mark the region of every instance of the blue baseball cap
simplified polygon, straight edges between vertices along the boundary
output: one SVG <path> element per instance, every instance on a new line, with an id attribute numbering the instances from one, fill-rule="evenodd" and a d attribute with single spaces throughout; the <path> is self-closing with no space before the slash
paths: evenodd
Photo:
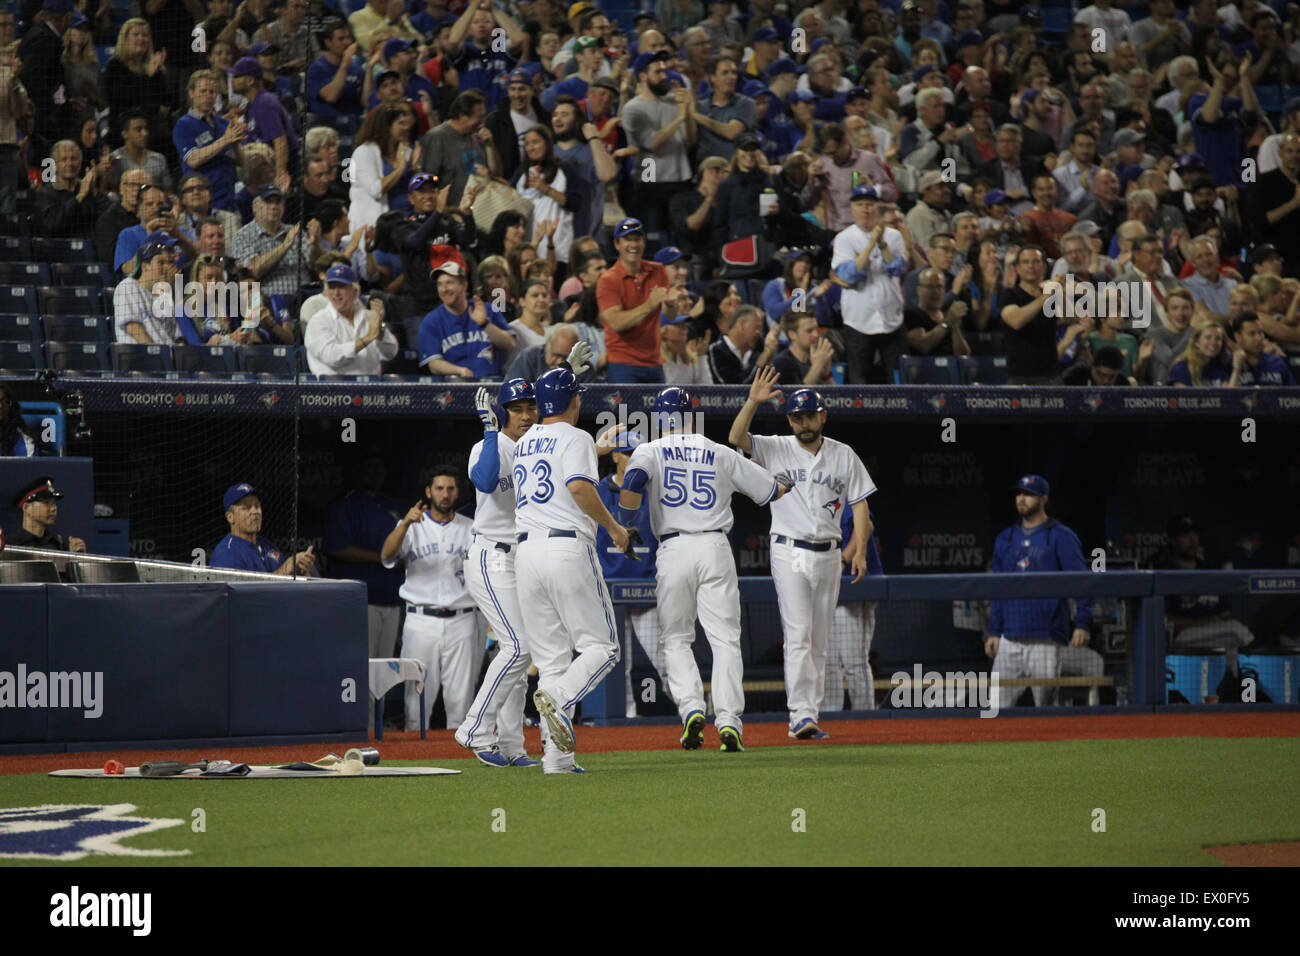
<path id="1" fill-rule="evenodd" d="M 159 242 L 146 242 L 137 250 L 137 271 L 147 262 L 160 255 L 171 253 L 175 243 L 170 244 L 166 244 Z"/>
<path id="2" fill-rule="evenodd" d="M 858 186 L 852 190 L 851 197 L 851 202 L 864 199 L 869 200 L 879 200 L 879 193 L 873 186 L 864 184 Z"/>
<path id="3" fill-rule="evenodd" d="M 638 234 L 645 235 L 645 229 L 642 223 L 639 219 L 628 217 L 620 221 L 615 228 L 613 239 L 618 239 L 623 238 L 631 234 Z"/>
<path id="4" fill-rule="evenodd" d="M 225 68 L 225 72 L 234 77 L 251 77 L 260 78 L 263 74 L 262 66 L 255 56 L 245 56 L 236 61 L 231 67 Z"/>
<path id="5" fill-rule="evenodd" d="M 845 103 L 858 99 L 870 99 L 870 95 L 864 87 L 860 86 L 854 86 L 849 89 L 845 96 Z"/>
<path id="6" fill-rule="evenodd" d="M 244 498 L 257 493 L 253 486 L 247 483 L 241 483 L 232 486 L 225 491 L 223 498 L 223 507 L 226 511 Z"/>
<path id="7" fill-rule="evenodd" d="M 971 29 L 964 32 L 958 39 L 956 45 L 957 50 L 966 46 L 975 45 L 982 45 L 985 39 L 981 32 L 975 29 Z"/>
<path id="8" fill-rule="evenodd" d="M 808 90 L 796 90 L 789 95 L 787 102 L 791 103 L 798 102 L 803 103 L 816 102 L 818 98 L 815 94 Z"/>
<path id="9" fill-rule="evenodd" d="M 74 9 L 72 18 L 69 24 L 69 29 L 76 29 L 85 27 L 89 23 L 89 19 L 79 10 Z"/>
<path id="10" fill-rule="evenodd" d="M 804 248 L 791 248 L 784 253 L 784 261 L 791 262 L 798 258 L 803 257 L 811 258 L 812 254 L 811 250 Z M 860 186 L 859 189 L 873 189 L 869 186 Z"/>
<path id="11" fill-rule="evenodd" d="M 687 322 L 692 318 L 688 315 L 678 315 L 670 317 L 661 310 L 660 313 L 660 326 L 683 324 Z"/>
<path id="12" fill-rule="evenodd" d="M 925 64 L 913 71 L 912 75 L 913 83 L 918 82 L 928 74 L 932 72 L 936 71 L 936 67 L 931 64 Z"/>
<path id="13" fill-rule="evenodd" d="M 995 188 L 990 190 L 986 193 L 985 200 L 985 206 L 991 206 L 995 204 L 1006 202 L 1012 201 L 1002 189 Z"/>
<path id="14" fill-rule="evenodd" d="M 659 250 L 653 257 L 654 261 L 663 265 L 667 265 L 682 259 L 689 259 L 688 255 L 684 253 L 676 246 L 668 246 Z"/>
<path id="15" fill-rule="evenodd" d="M 1178 167 L 1185 167 L 1193 165 L 1205 165 L 1205 160 L 1200 154 L 1196 153 L 1185 154 L 1178 159 Z"/>
<path id="16" fill-rule="evenodd" d="M 1029 474 L 1019 479 L 1015 486 L 1015 490 L 1038 496 L 1047 496 L 1050 492 L 1050 486 L 1046 479 L 1039 475 Z"/>
<path id="17" fill-rule="evenodd" d="M 396 54 L 405 51 L 414 45 L 412 40 L 395 37 L 385 41 L 383 48 L 383 57 L 386 61 Z"/>
<path id="18" fill-rule="evenodd" d="M 767 71 L 767 76 L 769 81 L 779 75 L 787 73 L 794 74 L 798 74 L 798 67 L 790 58 L 782 57 L 777 60 L 770 65 Z"/>
<path id="19" fill-rule="evenodd" d="M 267 183 L 260 187 L 256 193 L 257 198 L 264 199 L 274 197 L 283 199 L 283 192 L 279 186 L 273 183 Z"/>
<path id="20" fill-rule="evenodd" d="M 356 271 L 348 264 L 339 263 L 331 266 L 326 275 L 326 284 L 348 284 L 353 285 L 358 284 L 358 277 Z"/>
<path id="21" fill-rule="evenodd" d="M 630 431 L 626 431 L 618 434 L 612 444 L 612 450 L 629 454 L 644 442 L 644 438 L 639 433 Z"/>
<path id="22" fill-rule="evenodd" d="M 169 248 L 173 247 L 177 244 L 177 240 L 173 236 L 166 232 L 160 231 L 155 231 L 146 236 L 143 244 L 156 244 Z"/>
<path id="23" fill-rule="evenodd" d="M 765 26 L 757 29 L 753 36 L 753 42 L 780 42 L 780 35 L 777 30 L 770 26 Z"/>
<path id="24" fill-rule="evenodd" d="M 669 59 L 669 54 L 665 51 L 660 51 L 656 53 L 645 52 L 638 55 L 632 63 L 632 67 L 634 74 L 638 74 L 647 69 L 652 63 L 665 61 Z"/>
<path id="25" fill-rule="evenodd" d="M 415 192 L 427 186 L 432 185 L 434 189 L 440 187 L 440 179 L 435 173 L 423 172 L 412 176 L 408 183 L 408 192 Z"/>
<path id="26" fill-rule="evenodd" d="M 257 57 L 269 54 L 274 54 L 279 52 L 279 46 L 266 41 L 260 41 L 255 43 L 248 49 L 247 56 L 252 57 Z"/>
<path id="27" fill-rule="evenodd" d="M 509 73 L 507 77 L 508 81 L 507 85 L 519 84 L 527 86 L 531 88 L 533 84 L 532 75 L 527 71 L 521 68 L 516 68 Z"/>

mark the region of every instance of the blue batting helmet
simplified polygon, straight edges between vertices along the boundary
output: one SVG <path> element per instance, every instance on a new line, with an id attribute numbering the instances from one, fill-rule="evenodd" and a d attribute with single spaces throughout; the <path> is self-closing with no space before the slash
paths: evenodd
<path id="1" fill-rule="evenodd" d="M 693 407 L 692 397 L 684 388 L 673 386 L 661 390 L 656 396 L 653 407 L 654 420 L 659 428 L 682 428 Z"/>
<path id="2" fill-rule="evenodd" d="M 533 385 L 523 378 L 514 378 L 506 381 L 501 385 L 498 393 L 496 412 L 503 427 L 508 419 L 507 405 L 515 402 L 535 400 L 535 393 Z"/>
<path id="3" fill-rule="evenodd" d="M 563 414 L 568 408 L 574 396 L 586 390 L 578 382 L 573 372 L 566 368 L 554 368 L 543 374 L 534 385 L 535 397 L 537 404 L 539 417 L 543 417 Z"/>
<path id="4" fill-rule="evenodd" d="M 785 414 L 791 414 L 808 411 L 825 411 L 821 395 L 816 390 L 809 388 L 802 388 L 795 391 L 788 396 L 785 405 Z"/>

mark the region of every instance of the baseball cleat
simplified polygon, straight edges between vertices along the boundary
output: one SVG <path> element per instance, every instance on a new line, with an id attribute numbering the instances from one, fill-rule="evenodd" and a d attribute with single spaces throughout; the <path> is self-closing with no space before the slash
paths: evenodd
<path id="1" fill-rule="evenodd" d="M 509 758 L 509 765 L 513 767 L 532 767 L 540 765 L 540 761 L 534 760 L 525 753 L 521 753 Z"/>
<path id="2" fill-rule="evenodd" d="M 510 766 L 510 760 L 496 748 L 485 748 L 472 751 L 475 757 L 482 763 L 488 766 L 502 768 Z"/>
<path id="3" fill-rule="evenodd" d="M 830 735 L 821 730 L 814 718 L 804 718 L 795 724 L 788 733 L 789 737 L 802 740 L 815 739 L 824 739 Z"/>
<path id="4" fill-rule="evenodd" d="M 552 741 L 561 753 L 574 753 L 576 744 L 572 723 L 563 710 L 559 708 L 547 692 L 539 690 L 534 695 L 534 702 L 542 719 L 546 721 Z"/>
<path id="5" fill-rule="evenodd" d="M 731 753 L 744 751 L 741 735 L 735 728 L 729 727 L 725 727 L 718 731 L 721 743 L 720 748 L 723 752 L 727 752 Z"/>
<path id="6" fill-rule="evenodd" d="M 700 748 L 702 744 L 703 733 L 706 722 L 705 715 L 699 711 L 692 711 L 688 716 L 685 722 L 683 731 L 680 739 L 683 750 L 695 750 Z"/>
<path id="7" fill-rule="evenodd" d="M 549 769 L 544 771 L 545 774 L 581 774 L 586 773 L 585 769 L 575 763 L 575 764 L 567 768 L 551 770 Z"/>

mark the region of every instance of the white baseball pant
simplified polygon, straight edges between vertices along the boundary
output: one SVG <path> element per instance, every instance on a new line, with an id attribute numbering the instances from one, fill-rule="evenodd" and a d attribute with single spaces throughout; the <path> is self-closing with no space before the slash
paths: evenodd
<path id="1" fill-rule="evenodd" d="M 669 691 L 683 721 L 691 711 L 706 711 L 701 676 L 692 650 L 697 615 L 704 629 L 713 657 L 711 680 L 716 727 L 732 727 L 743 733 L 742 716 L 744 707 L 740 603 L 735 563 L 727 537 L 719 533 L 682 534 L 660 544 L 656 559 L 658 605 L 663 626 L 663 641 Z"/>
<path id="2" fill-rule="evenodd" d="M 825 696 L 825 675 L 832 619 L 840 588 L 842 571 L 841 555 L 838 546 L 822 553 L 798 548 L 789 543 L 780 544 L 772 537 L 770 563 L 777 595 L 784 637 L 785 681 L 791 727 L 804 718 L 818 719 L 820 706 Z"/>
<path id="3" fill-rule="evenodd" d="M 527 540 L 519 544 L 516 561 L 519 604 L 528 621 L 529 647 L 539 674 L 539 685 L 572 720 L 576 704 L 599 684 L 621 659 L 612 603 L 598 565 L 593 541 L 580 533 L 575 537 L 545 537 L 545 533 L 530 532 Z M 548 738 L 543 739 L 543 770 L 555 772 L 573 766 L 574 754 L 561 754 Z"/>
<path id="4" fill-rule="evenodd" d="M 523 726 L 524 701 L 528 670 L 532 662 L 522 624 L 523 618 L 519 605 L 515 566 L 514 545 L 509 553 L 498 550 L 492 542 L 476 538 L 466 553 L 464 569 L 466 587 L 492 630 L 498 645 L 497 653 L 489 664 L 481 685 L 459 729 L 459 735 L 473 750 L 497 745 L 508 758 L 525 753 Z"/>
<path id="5" fill-rule="evenodd" d="M 666 667 L 663 651 L 663 629 L 658 607 L 627 607 L 625 617 L 625 626 L 627 631 L 641 646 L 655 670 L 656 682 L 661 688 L 665 681 Z M 637 700 L 642 690 L 633 687 L 631 673 L 633 657 L 630 647 L 625 654 L 626 717 L 634 719 L 637 715 Z"/>
<path id="6" fill-rule="evenodd" d="M 402 615 L 403 609 L 401 605 L 388 606 L 384 605 L 368 605 L 368 620 L 369 654 L 370 658 L 390 659 L 394 657 L 398 635 L 401 633 Z"/>
<path id="7" fill-rule="evenodd" d="M 853 601 L 837 605 L 833 613 L 832 624 L 825 679 L 825 695 L 821 709 L 824 713 L 843 709 L 844 684 L 847 680 L 851 709 L 866 710 L 874 709 L 875 701 L 872 670 L 868 659 L 875 626 L 876 601 Z"/>
<path id="8" fill-rule="evenodd" d="M 998 647 L 991 670 L 997 674 L 1000 681 L 1010 678 L 1055 678 L 1061 675 L 1060 653 L 1063 646 L 1051 640 L 1030 640 L 1014 641 L 1003 637 L 998 643 Z M 1035 706 L 1040 707 L 1052 705 L 1057 696 L 1055 687 L 1035 686 L 1031 688 Z M 999 686 L 999 707 L 1003 709 L 1013 707 L 1025 688 Z"/>
<path id="9" fill-rule="evenodd" d="M 441 686 L 448 728 L 455 728 L 461 723 L 472 699 L 481 659 L 481 652 L 476 615 L 473 610 L 450 618 L 443 618 L 414 613 L 408 610 L 403 631 L 403 656 L 422 660 L 426 669 L 425 722 L 431 713 Z M 412 682 L 407 682 L 405 696 L 406 730 L 416 730 L 420 725 L 419 697 Z"/>

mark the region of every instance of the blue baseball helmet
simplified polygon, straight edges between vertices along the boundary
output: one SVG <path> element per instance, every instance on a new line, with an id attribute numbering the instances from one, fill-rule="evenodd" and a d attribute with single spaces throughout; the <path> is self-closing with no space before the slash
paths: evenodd
<path id="1" fill-rule="evenodd" d="M 573 397 L 586 390 L 578 382 L 573 372 L 566 368 L 555 368 L 546 372 L 535 382 L 534 389 L 539 417 L 563 414 L 569 406 Z"/>
<path id="2" fill-rule="evenodd" d="M 821 395 L 816 390 L 809 388 L 802 388 L 795 391 L 788 396 L 785 406 L 785 414 L 791 414 L 808 411 L 815 411 L 819 412 L 825 410 Z"/>
<path id="3" fill-rule="evenodd" d="M 691 396 L 684 388 L 673 386 L 661 390 L 656 396 L 653 407 L 654 420 L 659 428 L 682 428 L 694 405 Z"/>
<path id="4" fill-rule="evenodd" d="M 506 381 L 501 385 L 498 393 L 496 410 L 500 423 L 504 426 L 509 418 L 506 406 L 514 402 L 535 400 L 535 393 L 533 385 L 523 378 L 514 378 Z"/>

